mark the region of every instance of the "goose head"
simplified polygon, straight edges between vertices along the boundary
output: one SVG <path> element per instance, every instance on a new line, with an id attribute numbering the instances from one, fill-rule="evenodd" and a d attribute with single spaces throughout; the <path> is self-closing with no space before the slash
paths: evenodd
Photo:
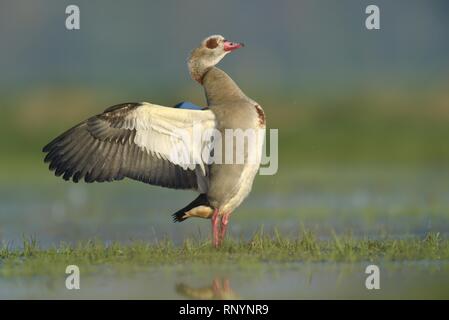
<path id="1" fill-rule="evenodd" d="M 209 69 L 217 64 L 224 56 L 233 51 L 244 46 L 244 44 L 229 41 L 220 35 L 213 35 L 204 39 L 198 47 L 193 50 L 188 60 L 189 71 L 192 78 L 202 84 L 202 79 L 204 75 Z"/>

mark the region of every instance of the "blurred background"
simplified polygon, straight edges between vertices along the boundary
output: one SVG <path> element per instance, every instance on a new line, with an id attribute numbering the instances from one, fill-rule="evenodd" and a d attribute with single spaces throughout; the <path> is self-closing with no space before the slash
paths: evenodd
<path id="1" fill-rule="evenodd" d="M 333 233 L 350 233 L 358 237 L 407 237 L 432 231 L 447 235 L 449 231 L 449 2 L 444 0 L 378 0 L 374 1 L 354 0 L 332 1 L 317 0 L 275 1 L 98 1 L 0 0 L 0 242 L 12 247 L 20 247 L 22 237 L 34 236 L 43 247 L 95 238 L 105 242 L 137 240 L 152 241 L 166 237 L 179 243 L 189 235 L 209 237 L 210 223 L 199 219 L 175 225 L 169 216 L 195 197 L 194 193 L 157 188 L 129 180 L 110 184 L 73 184 L 54 177 L 43 162 L 42 146 L 66 129 L 114 104 L 132 101 L 146 101 L 169 106 L 185 100 L 204 106 L 205 101 L 201 87 L 189 78 L 185 62 L 190 51 L 207 35 L 221 34 L 231 40 L 244 42 L 246 47 L 226 57 L 220 65 L 240 85 L 244 92 L 264 107 L 269 128 L 279 128 L 279 171 L 275 176 L 257 176 L 252 194 L 233 216 L 230 226 L 231 237 L 247 238 L 263 226 L 267 231 L 277 227 L 285 234 L 296 234 L 302 224 L 325 240 Z M 69 31 L 65 29 L 65 7 L 70 4 L 78 5 L 81 12 L 81 30 Z M 365 27 L 365 7 L 373 3 L 380 7 L 380 30 L 368 31 Z M 299 297 L 298 286 L 287 276 L 279 286 L 279 297 Z M 24 291 L 9 282 L 4 286 L 20 297 Z"/>
<path id="2" fill-rule="evenodd" d="M 30 233 L 47 245 L 59 240 L 72 241 L 99 235 L 104 240 L 169 236 L 179 241 L 188 233 L 209 232 L 209 224 L 200 220 L 174 226 L 169 215 L 194 197 L 194 193 L 165 190 L 130 181 L 103 185 L 72 184 L 52 176 L 43 162 L 42 146 L 66 129 L 111 105 L 131 101 L 147 101 L 170 106 L 182 101 L 205 104 L 202 88 L 188 77 L 186 62 L 189 52 L 210 34 L 222 34 L 232 40 L 245 42 L 245 48 L 226 57 L 220 66 L 234 78 L 245 92 L 264 107 L 270 128 L 279 128 L 279 170 L 277 175 L 257 177 L 253 194 L 235 216 L 232 232 L 245 237 L 263 224 L 269 227 L 291 228 L 301 223 L 316 228 L 321 236 L 331 229 L 365 234 L 371 232 L 423 233 L 429 230 L 448 231 L 449 188 L 447 183 L 449 175 L 449 25 L 447 1 L 375 1 L 380 8 L 381 30 L 368 31 L 365 27 L 367 1 L 248 1 L 159 1 L 75 1 L 81 12 L 81 30 L 69 31 L 65 28 L 65 8 L 74 1 L 2 1 L 0 5 L 0 148 L 0 240 L 13 242 Z M 174 193 L 180 200 L 172 201 Z"/>

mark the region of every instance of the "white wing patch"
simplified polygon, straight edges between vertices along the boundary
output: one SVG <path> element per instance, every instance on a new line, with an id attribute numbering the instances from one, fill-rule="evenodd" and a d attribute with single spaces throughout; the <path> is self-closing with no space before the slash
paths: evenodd
<path id="1" fill-rule="evenodd" d="M 206 173 L 205 163 L 200 155 L 206 143 L 202 141 L 201 135 L 206 129 L 215 128 L 215 117 L 211 110 L 195 110 L 171 108 L 148 103 L 143 103 L 142 105 L 127 116 L 124 122 L 124 127 L 131 130 L 136 129 L 136 135 L 134 141 L 140 148 L 148 153 L 154 154 L 158 157 L 180 166 L 184 169 L 195 170 L 198 164 L 202 173 L 205 177 Z M 198 133 L 200 136 L 198 140 Z"/>

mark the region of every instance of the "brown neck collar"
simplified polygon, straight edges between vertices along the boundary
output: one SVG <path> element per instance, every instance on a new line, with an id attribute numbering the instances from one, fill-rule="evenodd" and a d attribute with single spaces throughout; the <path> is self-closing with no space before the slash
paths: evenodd
<path id="1" fill-rule="evenodd" d="M 207 74 L 212 68 L 213 67 L 208 67 L 210 68 L 205 69 L 205 71 L 196 79 L 195 80 L 202 85 L 203 85 L 204 79 Z"/>

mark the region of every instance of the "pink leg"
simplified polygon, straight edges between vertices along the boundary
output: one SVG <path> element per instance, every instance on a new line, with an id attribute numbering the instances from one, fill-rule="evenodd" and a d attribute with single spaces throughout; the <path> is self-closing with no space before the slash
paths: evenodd
<path id="1" fill-rule="evenodd" d="M 218 209 L 215 209 L 211 219 L 212 227 L 212 238 L 213 246 L 217 248 L 219 245 L 219 222 Z"/>
<path id="2" fill-rule="evenodd" d="M 224 278 L 226 279 L 223 279 L 223 290 L 227 292 L 230 292 L 231 290 L 230 286 L 230 282 L 228 278 Z"/>
<path id="3" fill-rule="evenodd" d="M 223 242 L 226 234 L 228 223 L 229 223 L 229 219 L 231 212 L 229 212 L 223 214 L 221 220 L 220 238 L 220 244 Z"/>
<path id="4" fill-rule="evenodd" d="M 214 278 L 212 285 L 212 291 L 213 289 L 214 296 L 219 296 L 221 290 L 221 286 L 220 282 L 218 278 Z"/>

